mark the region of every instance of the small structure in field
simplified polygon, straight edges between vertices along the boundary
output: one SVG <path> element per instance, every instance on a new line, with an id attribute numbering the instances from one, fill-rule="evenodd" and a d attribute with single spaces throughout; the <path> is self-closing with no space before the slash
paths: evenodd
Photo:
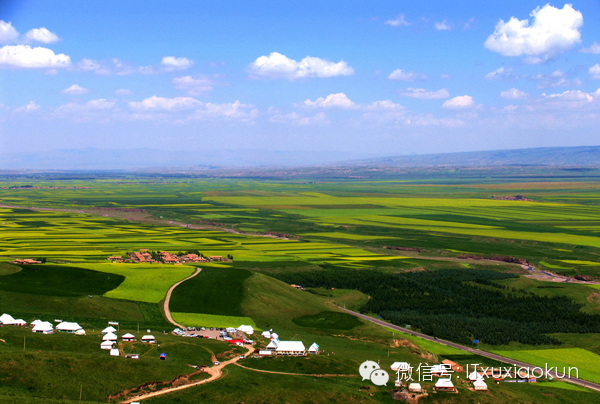
<path id="1" fill-rule="evenodd" d="M 306 356 L 306 349 L 304 345 L 301 341 L 280 341 L 275 350 L 276 355 L 293 356 Z"/>
<path id="2" fill-rule="evenodd" d="M 464 371 L 464 368 L 456 362 L 446 359 L 441 362 L 443 364 L 441 365 L 446 365 L 446 367 L 458 373 Z"/>
<path id="3" fill-rule="evenodd" d="M 101 331 L 103 335 L 104 334 L 110 333 L 114 333 L 118 330 L 111 326 L 108 326 Z"/>
<path id="4" fill-rule="evenodd" d="M 114 356 L 116 357 L 120 356 L 120 353 L 118 349 L 114 348 L 113 348 L 111 349 L 110 350 L 110 356 Z"/>
<path id="5" fill-rule="evenodd" d="M 273 351 L 269 350 L 260 350 L 259 352 L 259 356 L 263 357 L 266 356 L 272 356 Z"/>
<path id="6" fill-rule="evenodd" d="M 242 325 L 238 327 L 237 330 L 238 331 L 242 332 L 248 335 L 252 335 L 254 332 L 254 330 L 252 326 L 248 325 Z"/>
<path id="7" fill-rule="evenodd" d="M 408 387 L 408 391 L 411 393 L 420 393 L 422 392 L 422 388 L 420 384 L 421 383 L 410 383 Z"/>
<path id="8" fill-rule="evenodd" d="M 135 336 L 134 335 L 130 333 L 125 333 L 127 334 L 122 335 L 122 341 L 127 342 L 131 342 L 135 340 Z"/>
<path id="9" fill-rule="evenodd" d="M 10 325 L 23 327 L 27 325 L 27 323 L 25 320 L 21 319 L 14 319 L 9 321 L 3 322 L 4 325 Z"/>
<path id="10" fill-rule="evenodd" d="M 314 343 L 309 347 L 308 352 L 308 354 L 318 354 L 319 352 L 319 345 L 315 343 Z"/>
<path id="11" fill-rule="evenodd" d="M 435 389 L 439 391 L 454 391 L 455 389 L 451 379 L 447 378 L 440 378 L 435 384 Z"/>
<path id="12" fill-rule="evenodd" d="M 481 379 L 479 379 L 473 382 L 473 388 L 478 391 L 484 391 L 488 389 L 487 384 Z"/>
<path id="13" fill-rule="evenodd" d="M 271 338 L 271 335 L 270 331 L 263 331 L 261 335 L 263 337 L 269 339 Z"/>
<path id="14" fill-rule="evenodd" d="M 86 333 L 84 329 L 80 329 L 76 331 L 75 330 L 75 335 L 86 335 Z"/>
<path id="15" fill-rule="evenodd" d="M 103 341 L 100 346 L 101 349 L 104 350 L 108 350 L 113 349 L 113 347 L 115 343 L 114 341 Z"/>
<path id="16" fill-rule="evenodd" d="M 142 342 L 145 343 L 149 343 L 153 344 L 156 343 L 156 340 L 154 336 L 152 335 L 144 335 L 141 339 Z"/>
<path id="17" fill-rule="evenodd" d="M 166 352 L 165 354 L 164 352 L 160 354 L 159 359 L 162 360 L 166 360 L 167 356 L 166 357 Z"/>
<path id="18" fill-rule="evenodd" d="M 37 323 L 36 323 L 32 330 L 32 332 L 36 333 L 47 334 L 52 334 L 54 330 L 52 323 L 45 321 L 41 321 Z"/>
<path id="19" fill-rule="evenodd" d="M 5 313 L 0 316 L 0 323 L 5 324 L 8 322 L 10 322 L 14 321 L 14 318 L 10 315 L 6 313 Z"/>
<path id="20" fill-rule="evenodd" d="M 135 359 L 139 360 L 139 354 L 126 354 L 125 356 L 126 358 Z"/>
<path id="21" fill-rule="evenodd" d="M 82 328 L 78 323 L 72 322 L 66 322 L 66 321 L 58 324 L 55 328 L 59 331 L 63 332 L 74 333 L 77 331 L 82 329 Z"/>
<path id="22" fill-rule="evenodd" d="M 467 376 L 467 377 L 469 381 L 483 380 L 483 375 L 475 371 L 474 371 Z"/>
<path id="23" fill-rule="evenodd" d="M 272 339 L 266 347 L 267 350 L 275 350 L 279 344 L 280 343 L 279 339 Z"/>
<path id="24" fill-rule="evenodd" d="M 102 338 L 103 341 L 112 341 L 116 342 L 118 339 L 117 335 L 113 333 L 106 333 Z"/>

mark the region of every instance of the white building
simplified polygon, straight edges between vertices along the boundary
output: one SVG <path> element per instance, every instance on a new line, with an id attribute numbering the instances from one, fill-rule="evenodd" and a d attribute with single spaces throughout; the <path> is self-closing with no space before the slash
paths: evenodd
<path id="1" fill-rule="evenodd" d="M 14 321 L 14 318 L 10 315 L 5 313 L 0 316 L 0 323 L 5 324 L 8 322 Z"/>
<path id="2" fill-rule="evenodd" d="M 237 330 L 238 331 L 242 332 L 248 335 L 252 335 L 254 332 L 254 330 L 252 326 L 248 325 L 242 325 L 238 327 Z"/>
<path id="3" fill-rule="evenodd" d="M 301 341 L 280 341 L 275 350 L 277 355 L 296 356 L 306 356 L 306 349 L 304 345 Z"/>
<path id="4" fill-rule="evenodd" d="M 151 335 L 144 335 L 141 339 L 142 342 L 147 343 L 152 343 L 152 344 L 156 343 L 155 337 Z"/>
<path id="5" fill-rule="evenodd" d="M 271 334 L 270 331 L 263 331 L 261 335 L 262 335 L 262 337 L 269 339 L 271 338 Z"/>
<path id="6" fill-rule="evenodd" d="M 51 334 L 52 334 L 54 330 L 53 325 L 52 323 L 45 321 L 40 321 L 34 326 L 32 330 L 34 333 Z"/>
<path id="7" fill-rule="evenodd" d="M 135 340 L 135 336 L 134 335 L 130 333 L 127 333 L 121 336 L 122 340 L 126 342 L 130 342 Z"/>
<path id="8" fill-rule="evenodd" d="M 118 349 L 114 348 L 113 348 L 111 349 L 110 350 L 110 356 L 118 356 L 116 357 L 120 356 L 120 353 Z"/>
<path id="9" fill-rule="evenodd" d="M 474 389 L 480 391 L 484 391 L 488 389 L 487 384 L 481 379 L 479 379 L 475 381 L 474 380 L 473 385 Z"/>
<path id="10" fill-rule="evenodd" d="M 412 393 L 420 393 L 422 390 L 420 383 L 410 383 L 408 387 L 408 391 Z"/>
<path id="11" fill-rule="evenodd" d="M 274 351 L 268 350 L 260 350 L 258 354 L 260 354 L 258 355 L 262 357 L 265 356 L 272 356 L 272 352 Z"/>
<path id="12" fill-rule="evenodd" d="M 102 330 L 102 334 L 113 333 L 114 333 L 118 330 L 111 326 L 109 326 Z"/>
<path id="13" fill-rule="evenodd" d="M 113 349 L 113 347 L 115 343 L 114 341 L 103 341 L 100 346 L 101 349 L 104 350 L 108 350 Z"/>
<path id="14" fill-rule="evenodd" d="M 475 371 L 468 375 L 468 380 L 471 381 L 482 380 L 483 378 L 483 376 Z"/>
<path id="15" fill-rule="evenodd" d="M 118 338 L 116 334 L 112 333 L 106 333 L 102 338 L 103 341 L 114 341 L 116 342 Z"/>
<path id="16" fill-rule="evenodd" d="M 310 354 L 318 354 L 319 352 L 319 345 L 315 343 L 314 343 L 309 347 L 308 352 Z"/>
<path id="17" fill-rule="evenodd" d="M 278 339 L 272 339 L 269 343 L 266 348 L 268 350 L 275 350 L 278 346 L 280 342 Z"/>
<path id="18" fill-rule="evenodd" d="M 72 322 L 61 322 L 55 327 L 57 331 L 74 333 L 77 331 L 82 329 L 82 328 L 78 323 Z"/>
<path id="19" fill-rule="evenodd" d="M 450 378 L 440 378 L 435 384 L 435 388 L 436 390 L 447 391 L 454 391 L 454 386 Z"/>
<path id="20" fill-rule="evenodd" d="M 21 319 L 14 319 L 10 321 L 3 322 L 4 325 L 9 325 L 20 326 L 22 327 L 27 325 L 27 323 L 25 320 Z"/>

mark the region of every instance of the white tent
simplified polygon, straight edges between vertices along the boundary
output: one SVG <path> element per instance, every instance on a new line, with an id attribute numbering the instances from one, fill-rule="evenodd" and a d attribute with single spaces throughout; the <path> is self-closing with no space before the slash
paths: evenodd
<path id="1" fill-rule="evenodd" d="M 271 338 L 271 333 L 268 331 L 263 331 L 261 335 L 266 338 L 269 339 Z"/>
<path id="2" fill-rule="evenodd" d="M 304 345 L 301 341 L 280 341 L 275 351 L 277 355 L 305 356 L 306 352 L 306 349 Z"/>
<path id="3" fill-rule="evenodd" d="M 128 342 L 136 340 L 134 335 L 130 333 L 125 333 L 127 334 L 122 335 L 122 337 L 121 337 L 123 341 L 127 341 Z"/>
<path id="4" fill-rule="evenodd" d="M 103 341 L 117 341 L 118 338 L 116 334 L 112 333 L 106 333 L 102 338 Z"/>
<path id="5" fill-rule="evenodd" d="M 268 344 L 266 348 L 269 350 L 275 350 L 279 344 L 281 342 L 277 339 L 272 339 L 274 340 L 271 340 L 269 344 Z"/>
<path id="6" fill-rule="evenodd" d="M 272 332 L 271 335 L 271 339 L 278 339 L 279 337 L 277 333 Z"/>
<path id="7" fill-rule="evenodd" d="M 260 356 L 270 356 L 272 355 L 272 351 L 268 350 L 260 350 L 259 353 Z"/>
<path id="8" fill-rule="evenodd" d="M 32 331 L 36 333 L 49 334 L 53 333 L 53 327 L 52 323 L 45 321 L 43 321 L 38 323 L 33 327 Z"/>
<path id="9" fill-rule="evenodd" d="M 319 352 L 319 345 L 315 343 L 314 343 L 309 347 L 308 352 L 310 354 L 318 354 Z"/>
<path id="10" fill-rule="evenodd" d="M 483 376 L 475 371 L 468 375 L 468 380 L 470 381 L 474 381 L 483 379 Z"/>
<path id="11" fill-rule="evenodd" d="M 109 350 L 113 348 L 114 342 L 115 341 L 103 341 L 100 346 L 102 350 Z"/>
<path id="12" fill-rule="evenodd" d="M 155 337 L 151 335 L 145 335 L 141 338 L 142 342 L 149 343 L 156 343 Z"/>
<path id="13" fill-rule="evenodd" d="M 227 329 L 226 327 L 226 332 L 229 333 L 235 333 L 236 331 L 236 329 L 232 327 L 228 327 Z"/>
<path id="14" fill-rule="evenodd" d="M 43 322 L 42 320 L 38 319 L 35 320 L 30 323 L 31 326 L 36 326 L 38 324 Z"/>
<path id="15" fill-rule="evenodd" d="M 110 350 L 110 356 L 120 356 L 120 353 L 118 349 L 114 348 L 113 348 L 111 349 Z"/>
<path id="16" fill-rule="evenodd" d="M 8 325 L 23 326 L 27 325 L 27 322 L 25 320 L 21 319 L 13 319 L 12 321 L 8 321 L 3 323 L 3 324 Z"/>
<path id="17" fill-rule="evenodd" d="M 409 392 L 420 393 L 422 390 L 420 383 L 410 383 L 408 387 Z"/>
<path id="18" fill-rule="evenodd" d="M 487 384 L 481 379 L 479 379 L 473 382 L 473 386 L 475 390 L 487 390 Z"/>
<path id="19" fill-rule="evenodd" d="M 86 335 L 86 333 L 84 329 L 80 329 L 76 331 L 75 330 L 75 335 Z"/>
<path id="20" fill-rule="evenodd" d="M 435 387 L 436 389 L 447 390 L 453 390 L 454 386 L 450 378 L 441 378 L 435 383 Z"/>
<path id="21" fill-rule="evenodd" d="M 73 333 L 83 328 L 77 323 L 73 322 L 68 322 L 64 321 L 66 322 L 62 322 L 56 326 L 56 330 L 64 332 L 69 332 Z"/>
<path id="22" fill-rule="evenodd" d="M 237 330 L 242 332 L 248 335 L 252 335 L 254 332 L 254 330 L 252 326 L 248 325 L 242 325 L 238 327 Z"/>
<path id="23" fill-rule="evenodd" d="M 110 333 L 114 333 L 118 330 L 111 326 L 109 326 L 102 330 L 103 335 L 104 334 Z"/>
<path id="24" fill-rule="evenodd" d="M 14 318 L 10 315 L 5 313 L 0 316 L 0 323 L 4 323 L 5 324 L 8 322 L 14 321 Z"/>

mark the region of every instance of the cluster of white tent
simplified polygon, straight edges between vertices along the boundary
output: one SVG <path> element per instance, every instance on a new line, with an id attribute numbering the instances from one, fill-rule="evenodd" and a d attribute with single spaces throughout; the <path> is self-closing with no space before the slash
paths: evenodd
<path id="1" fill-rule="evenodd" d="M 259 350 L 259 356 L 270 356 L 274 353 L 277 355 L 302 356 L 306 355 L 307 351 L 304 345 L 301 341 L 282 341 L 279 339 L 279 335 L 271 330 L 267 331 L 263 331 L 261 335 L 262 337 L 270 339 L 270 341 L 265 350 Z M 319 344 L 313 343 L 308 350 L 308 354 L 318 354 L 320 350 Z"/>
<path id="2" fill-rule="evenodd" d="M 103 337 L 102 338 L 102 342 L 100 348 L 104 350 L 110 350 L 110 356 L 119 356 L 119 350 L 114 347 L 118 340 L 117 331 L 114 327 L 110 326 L 102 330 Z M 130 342 L 135 341 L 135 335 L 130 333 L 126 333 L 121 336 L 121 340 L 124 342 Z M 142 342 L 149 343 L 156 343 L 156 339 L 151 335 L 144 335 L 141 339 Z"/>
<path id="3" fill-rule="evenodd" d="M 85 331 L 78 323 L 62 321 L 57 324 L 56 327 L 51 323 L 47 321 L 43 321 L 38 318 L 30 323 L 33 333 L 52 334 L 56 328 L 56 330 L 62 332 L 73 333 L 77 335 L 86 335 Z M 15 319 L 10 315 L 5 313 L 0 316 L 0 323 L 3 325 L 7 325 L 26 326 L 27 322 L 22 319 Z"/>
<path id="4" fill-rule="evenodd" d="M 487 384 L 485 383 L 483 375 L 475 371 L 468 375 L 468 380 L 472 382 L 474 390 L 487 390 Z"/>
<path id="5" fill-rule="evenodd" d="M 22 319 L 15 319 L 10 315 L 5 313 L 0 316 L 0 323 L 3 325 L 10 325 L 23 326 L 28 325 L 26 321 Z"/>

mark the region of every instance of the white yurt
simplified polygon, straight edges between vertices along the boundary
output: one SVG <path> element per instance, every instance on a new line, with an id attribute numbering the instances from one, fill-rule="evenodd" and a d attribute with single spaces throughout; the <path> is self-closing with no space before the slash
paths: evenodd
<path id="1" fill-rule="evenodd" d="M 127 333 L 121 336 L 122 340 L 126 342 L 130 342 L 135 340 L 135 336 L 134 335 L 130 333 Z"/>
<path id="2" fill-rule="evenodd" d="M 308 352 L 310 354 L 318 354 L 320 349 L 318 344 L 314 343 L 309 347 Z"/>
<path id="3" fill-rule="evenodd" d="M 26 326 L 27 324 L 27 322 L 25 320 L 21 319 L 13 319 L 15 320 L 5 322 L 2 324 L 9 325 L 22 326 Z"/>
<path id="4" fill-rule="evenodd" d="M 79 330 L 75 331 L 75 335 L 86 335 L 86 333 L 84 329 L 77 329 Z"/>
<path id="5" fill-rule="evenodd" d="M 118 338 L 116 334 L 112 333 L 106 333 L 102 338 L 103 341 L 114 341 L 116 342 Z"/>
<path id="6" fill-rule="evenodd" d="M 44 322 L 43 321 L 39 319 L 37 319 L 33 321 L 29 324 L 33 327 L 40 323 Z"/>
<path id="7" fill-rule="evenodd" d="M 110 333 L 114 333 L 118 330 L 111 326 L 109 326 L 102 330 L 103 335 L 104 334 Z"/>
<path id="8" fill-rule="evenodd" d="M 113 349 L 114 343 L 114 341 L 103 341 L 100 346 L 100 348 L 104 350 L 108 350 Z"/>
<path id="9" fill-rule="evenodd" d="M 37 333 L 48 334 L 52 334 L 54 330 L 53 325 L 52 323 L 45 321 L 43 321 L 38 323 L 33 327 L 32 332 Z"/>
<path id="10" fill-rule="evenodd" d="M 0 316 L 0 323 L 6 324 L 8 322 L 14 321 L 14 318 L 10 315 L 5 313 Z"/>
<path id="11" fill-rule="evenodd" d="M 252 335 L 254 332 L 254 330 L 252 326 L 248 325 L 242 325 L 238 327 L 237 330 L 244 333 L 248 335 Z"/>
<path id="12" fill-rule="evenodd" d="M 270 331 L 263 331 L 261 335 L 262 335 L 262 337 L 269 339 L 271 338 L 271 334 Z"/>
<path id="13" fill-rule="evenodd" d="M 110 356 L 120 356 L 120 353 L 118 349 L 114 348 L 113 348 L 111 349 L 110 350 Z"/>
<path id="14" fill-rule="evenodd" d="M 55 327 L 57 331 L 65 332 L 74 333 L 77 331 L 82 329 L 82 328 L 78 323 L 72 322 L 67 322 L 65 321 L 60 323 Z"/>
<path id="15" fill-rule="evenodd" d="M 154 336 L 150 335 L 144 335 L 141 339 L 142 342 L 147 343 L 156 343 Z"/>

